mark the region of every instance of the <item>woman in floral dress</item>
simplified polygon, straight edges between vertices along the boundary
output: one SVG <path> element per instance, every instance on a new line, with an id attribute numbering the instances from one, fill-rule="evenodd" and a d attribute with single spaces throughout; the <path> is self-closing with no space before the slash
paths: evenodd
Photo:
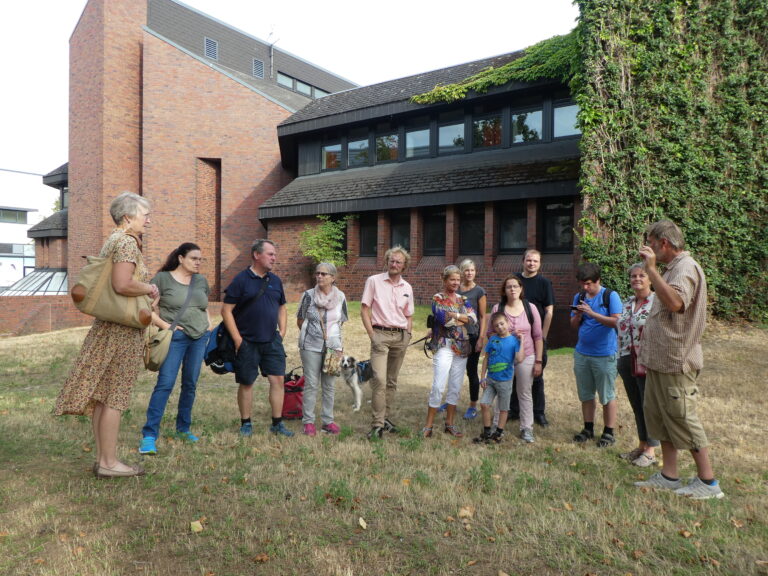
<path id="1" fill-rule="evenodd" d="M 54 415 L 89 415 L 92 421 L 96 458 L 93 468 L 94 475 L 99 478 L 125 477 L 143 475 L 143 467 L 123 463 L 117 459 L 117 441 L 122 412 L 128 408 L 132 389 L 142 366 L 143 330 L 96 319 L 87 335 L 72 369 L 56 401 Z M 141 255 L 141 236 L 150 222 L 149 201 L 136 194 L 125 191 L 111 202 L 110 213 L 117 227 L 110 235 L 102 248 L 100 257 L 113 255 L 112 286 L 117 293 L 131 297 L 147 295 L 154 300 L 158 298 L 158 287 L 146 282 L 148 274 Z"/>

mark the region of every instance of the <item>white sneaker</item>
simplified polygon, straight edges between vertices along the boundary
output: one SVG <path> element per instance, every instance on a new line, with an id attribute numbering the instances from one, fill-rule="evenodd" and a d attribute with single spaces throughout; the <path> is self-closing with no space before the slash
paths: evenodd
<path id="1" fill-rule="evenodd" d="M 644 481 L 640 481 L 633 483 L 637 487 L 676 491 L 682 488 L 682 482 L 678 479 L 673 481 L 666 478 L 659 472 L 657 472 Z"/>
<path id="2" fill-rule="evenodd" d="M 709 485 L 704 482 L 698 477 L 695 477 L 689 480 L 688 484 L 675 490 L 676 494 L 688 497 L 692 499 L 701 500 L 714 498 L 719 499 L 724 497 L 724 494 L 716 480 L 713 485 Z"/>
<path id="3" fill-rule="evenodd" d="M 525 428 L 521 430 L 520 437 L 524 442 L 529 443 L 534 443 L 534 438 L 532 430 L 527 428 Z"/>

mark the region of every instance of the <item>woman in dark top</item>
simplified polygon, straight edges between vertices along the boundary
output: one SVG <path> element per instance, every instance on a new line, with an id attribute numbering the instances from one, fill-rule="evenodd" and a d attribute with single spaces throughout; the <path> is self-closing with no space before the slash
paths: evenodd
<path id="1" fill-rule="evenodd" d="M 477 315 L 477 323 L 466 325 L 469 335 L 471 351 L 467 359 L 466 370 L 469 382 L 470 404 L 464 415 L 464 419 L 469 420 L 474 419 L 477 415 L 477 404 L 479 397 L 480 382 L 478 376 L 478 364 L 481 351 L 483 347 L 483 338 L 479 335 L 484 335 L 486 331 L 486 312 L 487 302 L 485 289 L 475 284 L 476 270 L 475 263 L 469 259 L 465 259 L 460 264 L 459 268 L 461 272 L 461 284 L 457 293 L 465 298 Z"/>
<path id="2" fill-rule="evenodd" d="M 173 389 L 180 367 L 182 371 L 182 380 L 176 420 L 176 435 L 190 442 L 197 442 L 199 438 L 190 432 L 192 409 L 195 400 L 196 388 L 211 326 L 210 318 L 207 310 L 209 287 L 205 277 L 199 274 L 202 256 L 199 246 L 190 242 L 182 244 L 169 254 L 165 264 L 151 281 L 160 291 L 159 314 L 153 312 L 153 323 L 161 329 L 169 329 L 186 300 L 188 291 L 192 290 L 188 306 L 181 317 L 177 319 L 168 354 L 159 371 L 157 381 L 148 405 L 146 421 L 142 431 L 143 438 L 139 450 L 139 454 L 157 454 L 156 441 L 159 436 L 161 422 L 168 399 Z"/>

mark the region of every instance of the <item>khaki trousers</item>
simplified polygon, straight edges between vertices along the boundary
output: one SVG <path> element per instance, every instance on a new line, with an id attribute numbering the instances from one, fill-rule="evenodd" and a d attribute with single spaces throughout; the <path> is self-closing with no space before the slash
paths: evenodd
<path id="1" fill-rule="evenodd" d="M 371 383 L 372 395 L 372 427 L 383 427 L 385 419 L 389 419 L 393 411 L 398 375 L 410 342 L 411 335 L 406 332 L 374 329 L 374 334 L 371 344 L 371 364 L 373 375 Z"/>

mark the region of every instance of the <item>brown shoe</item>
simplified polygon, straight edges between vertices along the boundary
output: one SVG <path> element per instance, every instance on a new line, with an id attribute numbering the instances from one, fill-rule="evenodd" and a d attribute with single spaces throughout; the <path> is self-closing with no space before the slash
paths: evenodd
<path id="1" fill-rule="evenodd" d="M 459 438 L 463 437 L 464 436 L 462 432 L 457 428 L 453 425 L 446 425 L 444 431 L 445 433 L 449 434 L 454 437 Z"/>
<path id="2" fill-rule="evenodd" d="M 141 476 L 145 475 L 145 471 L 143 467 L 138 465 L 133 465 L 127 470 L 116 470 L 105 467 L 99 466 L 95 473 L 96 478 L 103 479 L 126 477 Z"/>

